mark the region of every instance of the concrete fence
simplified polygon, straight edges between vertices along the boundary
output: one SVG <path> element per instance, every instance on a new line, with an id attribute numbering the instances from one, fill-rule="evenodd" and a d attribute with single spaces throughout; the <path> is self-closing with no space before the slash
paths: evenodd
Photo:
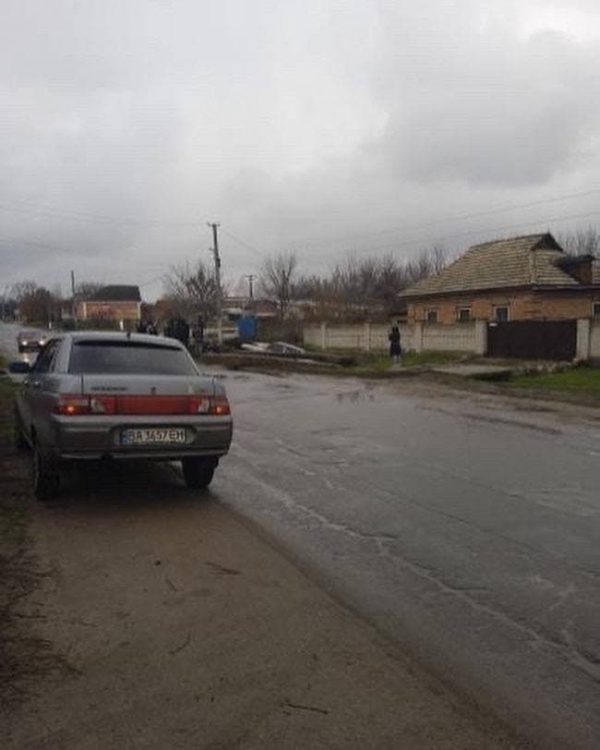
<path id="1" fill-rule="evenodd" d="M 486 324 L 481 321 L 451 325 L 437 325 L 418 323 L 411 326 L 406 325 L 400 326 L 402 348 L 419 352 L 425 350 L 452 351 L 460 351 L 484 354 L 486 343 Z M 319 325 L 305 326 L 303 332 L 304 345 L 325 349 L 357 349 L 365 351 L 383 351 L 389 348 L 388 334 L 391 326 L 384 324 L 372 324 L 338 325 L 323 323 Z"/>
<path id="2" fill-rule="evenodd" d="M 577 321 L 577 358 L 581 360 L 590 360 L 588 359 L 600 360 L 600 320 L 581 319 Z"/>
<path id="3" fill-rule="evenodd" d="M 594 321 L 591 326 L 590 335 L 590 357 L 596 359 L 600 359 L 600 321 Z"/>
<path id="4" fill-rule="evenodd" d="M 456 351 L 484 355 L 487 351 L 487 324 L 484 320 L 450 325 L 416 323 L 410 326 L 406 325 L 400 327 L 402 346 L 404 350 L 421 351 Z M 303 340 L 305 345 L 323 349 L 356 349 L 366 351 L 384 351 L 389 347 L 388 336 L 391 326 L 384 324 L 366 324 L 345 325 L 321 323 L 322 324 L 305 326 L 303 330 Z M 581 360 L 600 359 L 600 320 L 580 319 L 577 323 L 577 358 Z"/>

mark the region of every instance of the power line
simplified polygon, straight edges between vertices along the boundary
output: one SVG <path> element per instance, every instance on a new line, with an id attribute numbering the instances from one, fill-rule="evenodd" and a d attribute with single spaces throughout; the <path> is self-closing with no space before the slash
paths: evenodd
<path id="1" fill-rule="evenodd" d="M 221 226 L 221 231 L 225 234 L 230 238 L 240 245 L 248 249 L 256 254 L 263 259 L 267 258 L 265 253 L 246 241 L 241 239 L 226 229 Z"/>
<path id="2" fill-rule="evenodd" d="M 74 255 L 82 255 L 82 253 L 71 249 L 63 248 L 38 241 L 30 240 L 18 239 L 7 237 L 0 237 L 0 244 L 13 248 L 16 246 L 23 245 L 37 247 L 59 253 L 59 254 Z"/>
<path id="3" fill-rule="evenodd" d="M 588 190 L 525 203 L 511 204 L 500 207 L 482 211 L 451 215 L 423 223 L 393 227 L 366 233 L 347 235 L 353 239 L 378 236 L 389 233 L 428 229 L 434 226 L 441 225 L 449 222 L 464 221 L 502 213 L 513 210 L 525 209 L 574 198 L 600 194 L 600 187 Z M 320 247 L 328 244 L 327 239 L 310 242 L 295 241 L 294 245 L 306 248 L 315 246 Z M 332 242 L 341 241 L 333 239 Z"/>
<path id="4" fill-rule="evenodd" d="M 444 240 L 455 239 L 476 234 L 480 234 L 484 231 L 488 233 L 496 232 L 500 232 L 527 227 L 538 227 L 558 221 L 564 221 L 587 218 L 600 215 L 600 210 L 588 212 L 587 213 L 575 214 L 564 216 L 556 216 L 548 218 L 497 227 L 493 229 L 474 229 L 463 232 L 450 235 L 444 235 Z M 415 239 L 407 241 L 388 243 L 376 246 L 372 246 L 366 247 L 359 251 L 362 253 L 380 249 L 392 249 L 400 247 L 418 244 L 428 244 L 437 240 L 428 239 Z M 437 241 L 441 240 L 438 236 Z"/>
<path id="5" fill-rule="evenodd" d="M 503 213 L 508 211 L 525 209 L 571 199 L 600 194 L 600 187 L 587 190 L 570 193 L 520 204 L 515 203 L 481 211 L 455 214 L 426 222 L 385 228 L 372 232 L 335 237 L 328 240 L 302 240 L 289 243 L 305 248 L 326 246 L 330 244 L 344 242 L 350 243 L 362 238 L 375 237 L 395 232 L 418 231 L 451 222 L 464 221 Z M 22 200 L 0 201 L 0 210 L 8 211 L 15 210 L 25 213 L 37 213 L 49 218 L 80 222 L 147 225 L 187 228 L 198 228 L 198 221 L 178 221 L 147 218 L 121 217 L 62 209 L 58 210 L 45 206 Z M 226 229 L 221 228 L 224 233 L 237 243 L 264 259 L 266 254 L 250 243 L 238 237 Z M 16 205 L 24 208 L 10 208 Z"/>
<path id="6" fill-rule="evenodd" d="M 165 279 L 167 275 L 166 273 L 163 273 L 139 284 L 137 285 L 141 288 L 143 288 L 157 281 Z"/>
<path id="7" fill-rule="evenodd" d="M 118 224 L 157 225 L 175 227 L 197 228 L 198 222 L 187 222 L 146 218 L 145 219 L 125 216 L 121 217 L 78 211 L 59 209 L 19 200 L 0 201 L 0 210 L 7 211 L 17 211 L 22 213 L 37 214 L 47 218 L 63 219 L 64 220 L 107 224 L 111 223 Z"/>

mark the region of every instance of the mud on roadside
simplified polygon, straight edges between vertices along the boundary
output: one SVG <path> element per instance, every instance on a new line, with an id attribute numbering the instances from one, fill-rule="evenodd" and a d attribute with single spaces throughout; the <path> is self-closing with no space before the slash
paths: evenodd
<path id="1" fill-rule="evenodd" d="M 45 675 L 63 671 L 61 660 L 53 654 L 49 643 L 35 634 L 35 621 L 40 616 L 23 606 L 26 599 L 36 588 L 45 575 L 30 549 L 27 527 L 28 516 L 32 508 L 28 455 L 19 455 L 13 446 L 13 400 L 15 387 L 8 379 L 0 377 L 0 714 L 10 711 L 23 697 L 36 680 Z"/>

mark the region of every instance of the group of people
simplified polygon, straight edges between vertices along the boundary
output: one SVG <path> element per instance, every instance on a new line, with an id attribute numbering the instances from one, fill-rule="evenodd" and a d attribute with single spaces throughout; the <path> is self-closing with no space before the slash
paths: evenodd
<path id="1" fill-rule="evenodd" d="M 158 335 L 158 330 L 155 324 L 151 321 L 147 321 L 141 320 L 137 327 L 137 333 L 144 333 L 154 335 Z"/>
<path id="2" fill-rule="evenodd" d="M 204 321 L 200 316 L 192 329 L 182 317 L 168 319 L 163 332 L 165 336 L 176 339 L 188 347 L 192 345 L 196 354 L 200 354 L 205 350 L 204 333 Z M 395 364 L 401 364 L 402 349 L 399 325 L 393 325 L 388 336 L 390 344 L 389 353 Z M 153 321 L 141 320 L 137 329 L 139 333 L 158 335 L 158 329 Z M 190 342 L 190 333 L 193 338 Z"/>
<path id="3" fill-rule="evenodd" d="M 216 341 L 208 340 L 205 339 L 205 326 L 203 318 L 200 315 L 194 325 L 190 326 L 186 320 L 181 317 L 173 318 L 168 320 L 164 328 L 164 335 L 168 337 L 177 339 L 195 354 L 196 356 L 206 351 L 218 351 L 219 347 Z"/>

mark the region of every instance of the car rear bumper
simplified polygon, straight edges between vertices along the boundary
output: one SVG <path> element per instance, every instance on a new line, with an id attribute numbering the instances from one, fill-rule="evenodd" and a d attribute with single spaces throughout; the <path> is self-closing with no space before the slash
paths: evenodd
<path id="1" fill-rule="evenodd" d="M 55 415 L 52 419 L 52 444 L 50 448 L 56 458 L 64 460 L 89 460 L 102 458 L 133 459 L 174 460 L 188 456 L 220 457 L 228 452 L 232 437 L 232 421 L 230 417 L 174 417 L 170 419 L 162 416 L 155 419 L 144 417 L 129 417 L 124 421 L 102 416 L 68 418 Z M 186 433 L 186 443 L 166 443 L 146 445 L 122 445 L 121 440 L 122 431 L 129 428 L 184 428 Z"/>

